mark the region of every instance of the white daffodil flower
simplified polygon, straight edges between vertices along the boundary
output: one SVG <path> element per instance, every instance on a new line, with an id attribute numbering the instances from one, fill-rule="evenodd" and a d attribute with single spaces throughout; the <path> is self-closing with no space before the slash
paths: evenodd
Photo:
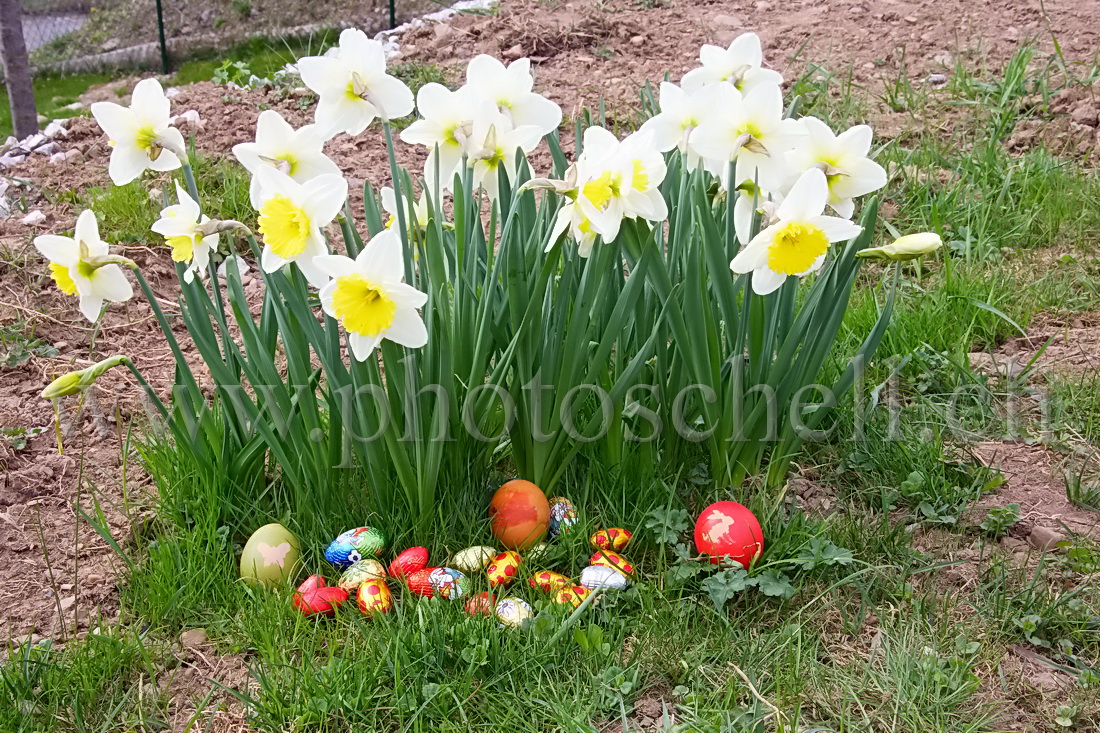
<path id="1" fill-rule="evenodd" d="M 658 188 L 667 171 L 663 157 L 654 147 L 652 133 L 642 130 L 620 142 L 611 132 L 599 127 L 590 127 L 584 133 L 582 154 L 570 175 L 575 181 L 569 190 L 547 184 L 573 200 L 559 210 L 549 247 L 568 229 L 578 245 L 578 253 L 583 257 L 589 257 L 597 235 L 612 242 L 618 235 L 623 218 L 642 218 L 652 221 L 661 221 L 667 217 L 667 206 Z"/>
<path id="2" fill-rule="evenodd" d="M 731 260 L 731 271 L 740 274 L 752 272 L 752 288 L 757 294 L 766 295 L 779 288 L 789 276 L 802 277 L 819 269 L 824 261 L 830 243 L 848 240 L 860 233 L 863 228 L 846 219 L 823 215 L 829 196 L 828 184 L 824 173 L 816 167 L 807 171 L 800 177 L 775 213 L 777 221 L 761 231 Z"/>
<path id="3" fill-rule="evenodd" d="M 521 149 L 524 154 L 530 153 L 538 144 L 542 136 L 537 127 L 530 125 L 514 127 L 508 117 L 497 111 L 494 105 L 484 102 L 474 118 L 471 136 L 467 148 L 467 165 L 472 171 L 472 179 L 475 187 L 481 187 L 490 198 L 496 198 L 499 190 L 499 172 L 502 167 L 506 170 L 510 181 L 516 181 L 516 152 Z"/>
<path id="4" fill-rule="evenodd" d="M 398 224 L 398 205 L 394 189 L 390 187 L 383 187 L 380 192 L 382 208 L 388 213 L 389 217 L 385 225 L 386 229 L 393 229 Z M 407 208 L 403 209 L 406 219 L 406 225 L 412 228 L 427 229 L 429 218 L 427 197 L 422 194 L 414 207 L 415 221 L 409 221 Z"/>
<path id="5" fill-rule="evenodd" d="M 759 189 L 749 182 L 743 182 L 735 191 L 737 198 L 734 205 L 734 224 L 736 237 L 739 243 L 744 244 L 750 241 L 752 237 L 752 224 L 755 213 L 759 212 L 761 216 L 761 231 L 776 222 L 776 212 L 784 197 L 776 192 L 770 192 Z"/>
<path id="6" fill-rule="evenodd" d="M 869 158 L 873 132 L 868 125 L 855 126 L 837 136 L 823 121 L 813 117 L 806 117 L 799 120 L 807 133 L 788 154 L 788 160 L 794 170 L 803 171 L 812 167 L 818 167 L 826 174 L 830 193 L 829 204 L 839 216 L 850 218 L 854 212 L 854 198 L 878 190 L 887 184 L 887 175 L 883 167 Z"/>
<path id="7" fill-rule="evenodd" d="M 768 190 L 780 190 L 790 175 L 786 155 L 805 133 L 798 121 L 783 118 L 783 102 L 780 87 L 773 85 L 759 86 L 743 95 L 729 83 L 723 82 L 708 87 L 714 96 L 713 112 L 691 133 L 690 143 L 706 161 L 708 169 L 723 180 L 728 176 L 728 162 L 736 161 L 735 181 L 725 181 L 728 190 L 745 181 L 754 182 Z"/>
<path id="8" fill-rule="evenodd" d="M 322 255 L 314 263 L 325 275 L 332 278 L 319 292 L 323 311 L 338 321 L 346 330 L 352 355 L 359 361 L 365 361 L 384 338 L 409 348 L 418 348 L 426 345 L 428 334 L 418 310 L 428 301 L 426 294 L 403 282 L 404 273 L 401 241 L 393 230 L 386 230 L 373 237 L 354 260 L 342 255 Z"/>
<path id="9" fill-rule="evenodd" d="M 100 239 L 97 220 L 92 210 L 85 210 L 78 216 L 73 238 L 55 235 L 42 235 L 35 238 L 34 245 L 38 251 L 50 261 L 50 273 L 58 288 L 65 294 L 78 296 L 81 313 L 93 323 L 98 319 L 105 302 L 124 302 L 132 297 L 134 291 L 118 263 L 130 263 L 124 258 L 109 255 L 109 245 Z"/>
<path id="10" fill-rule="evenodd" d="M 300 184 L 319 175 L 332 174 L 341 175 L 340 167 L 323 153 L 323 147 L 328 139 L 317 125 L 306 125 L 296 130 L 275 110 L 265 110 L 258 116 L 255 142 L 236 144 L 232 149 L 234 156 L 253 176 L 250 187 L 251 204 L 255 208 L 259 207 L 259 180 L 255 175 L 261 167 L 275 167 Z"/>
<path id="11" fill-rule="evenodd" d="M 185 282 L 192 282 L 195 274 L 204 275 L 209 265 L 210 252 L 217 249 L 220 235 L 216 231 L 205 235 L 200 225 L 210 221 L 209 217 L 201 214 L 199 204 L 176 182 L 176 188 L 178 204 L 167 207 L 160 212 L 160 219 L 152 225 L 151 229 L 165 237 L 167 243 L 171 248 L 172 261 L 188 264 L 183 276 Z"/>
<path id="12" fill-rule="evenodd" d="M 730 83 L 744 95 L 761 86 L 773 86 L 777 88 L 782 84 L 782 75 L 771 69 L 762 68 L 762 51 L 759 37 L 754 33 L 746 33 L 736 37 L 727 49 L 707 44 L 702 46 L 699 57 L 702 66 L 687 73 L 680 82 L 686 91 L 691 92 L 716 82 L 724 81 Z"/>
<path id="13" fill-rule="evenodd" d="M 424 85 L 418 92 L 416 99 L 417 109 L 422 118 L 414 122 L 401 132 L 400 137 L 406 143 L 425 146 L 429 149 L 429 156 L 425 164 L 425 178 L 429 181 L 435 181 L 437 174 L 443 191 L 450 188 L 455 172 L 460 166 L 470 138 L 473 134 L 473 109 L 477 105 L 467 86 L 454 92 L 435 82 Z"/>
<path id="14" fill-rule="evenodd" d="M 170 125 L 170 103 L 157 79 L 146 79 L 139 82 L 133 90 L 130 107 L 126 107 L 110 102 L 95 102 L 90 109 L 97 122 L 109 138 L 112 150 L 107 171 L 115 185 L 123 185 L 137 179 L 145 170 L 168 171 L 181 167 L 185 152 L 185 143 L 181 132 Z"/>
<path id="15" fill-rule="evenodd" d="M 348 189 L 346 179 L 336 175 L 324 174 L 301 184 L 273 167 L 262 167 L 256 175 L 260 180 L 261 204 L 258 210 L 258 227 L 265 246 L 262 254 L 261 267 L 264 272 L 275 272 L 290 262 L 296 263 L 311 285 L 320 288 L 327 280 L 326 275 L 315 265 L 314 258 L 328 253 L 325 237 L 321 230 L 335 219 L 346 201 Z"/>
<path id="16" fill-rule="evenodd" d="M 533 126 L 538 129 L 540 138 L 556 129 L 562 119 L 562 110 L 556 103 L 533 91 L 534 80 L 530 68 L 530 58 L 520 58 L 505 67 L 502 62 L 490 56 L 482 54 L 471 60 L 467 68 L 467 87 L 475 97 L 493 102 L 515 127 Z"/>
<path id="17" fill-rule="evenodd" d="M 714 99 L 708 88 L 704 87 L 689 93 L 680 87 L 669 82 L 662 82 L 659 91 L 659 104 L 661 112 L 645 122 L 639 130 L 651 132 L 656 149 L 662 153 L 676 148 L 687 157 L 686 163 L 688 167 L 694 168 L 698 165 L 699 156 L 689 144 L 691 132 L 712 113 Z"/>
<path id="18" fill-rule="evenodd" d="M 381 42 L 369 38 L 360 29 L 346 29 L 341 32 L 338 48 L 331 56 L 306 57 L 299 60 L 298 67 L 304 84 L 319 96 L 316 118 L 318 126 L 327 133 L 345 132 L 350 135 L 360 134 L 377 117 L 387 120 L 402 117 L 411 113 L 414 105 L 412 92 L 403 82 L 386 73 L 385 53 Z"/>

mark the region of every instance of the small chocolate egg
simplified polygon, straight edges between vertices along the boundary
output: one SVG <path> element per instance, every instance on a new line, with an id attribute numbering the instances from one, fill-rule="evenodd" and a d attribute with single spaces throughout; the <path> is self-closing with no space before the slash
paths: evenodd
<path id="1" fill-rule="evenodd" d="M 576 508 L 568 498 L 558 496 L 550 499 L 549 537 L 553 539 L 563 534 L 568 534 L 577 522 L 577 515 Z"/>
<path id="2" fill-rule="evenodd" d="M 359 585 L 357 592 L 357 599 L 359 610 L 368 617 L 378 614 L 388 613 L 392 609 L 394 604 L 392 594 L 384 579 L 372 578 L 365 581 Z"/>
<path id="3" fill-rule="evenodd" d="M 385 570 L 380 562 L 371 558 L 359 561 L 344 571 L 337 582 L 337 586 L 343 588 L 350 594 L 354 594 L 361 584 L 368 580 L 375 579 L 383 579 L 387 576 Z"/>
<path id="4" fill-rule="evenodd" d="M 530 562 L 537 562 L 542 560 L 547 555 L 550 550 L 550 546 L 545 543 L 539 543 L 524 553 L 525 559 Z"/>
<path id="5" fill-rule="evenodd" d="M 468 615 L 473 616 L 481 615 L 486 616 L 492 615 L 496 603 L 494 595 L 488 591 L 484 591 L 471 596 L 465 605 L 465 610 Z"/>
<path id="6" fill-rule="evenodd" d="M 454 569 L 441 567 L 421 569 L 406 576 L 406 581 L 410 590 L 418 595 L 428 598 L 439 597 L 452 600 L 457 599 L 468 593 L 470 588 L 469 579 L 462 573 Z"/>
<path id="7" fill-rule="evenodd" d="M 582 571 L 579 584 L 591 590 L 604 589 L 622 589 L 627 587 L 629 581 L 627 577 L 613 568 L 604 566 L 588 566 Z"/>
<path id="8" fill-rule="evenodd" d="M 426 567 L 428 563 L 429 554 L 427 549 L 423 547 L 411 547 L 400 553 L 389 565 L 389 575 L 395 578 L 402 578 L 413 572 L 420 570 Z"/>
<path id="9" fill-rule="evenodd" d="M 557 589 L 552 596 L 554 602 L 561 604 L 570 604 L 575 608 L 579 607 L 586 597 L 592 592 L 589 588 L 579 585 L 572 585 Z"/>
<path id="10" fill-rule="evenodd" d="M 497 552 L 494 548 L 486 546 L 473 546 L 465 549 L 456 554 L 450 563 L 451 566 L 469 575 L 473 575 L 482 571 L 491 561 Z"/>
<path id="11" fill-rule="evenodd" d="M 625 529 L 621 528 L 611 528 L 597 531 L 590 538 L 590 544 L 597 550 L 601 549 L 605 550 L 622 551 L 628 546 L 632 538 L 632 533 Z"/>
<path id="12" fill-rule="evenodd" d="M 520 556 L 515 551 L 506 551 L 496 555 L 485 569 L 491 587 L 508 586 L 513 582 L 518 574 L 519 567 L 522 561 Z"/>
<path id="13" fill-rule="evenodd" d="M 529 580 L 530 586 L 541 590 L 550 593 L 560 588 L 570 584 L 570 579 L 562 574 L 552 571 L 544 570 L 542 571 L 536 571 Z"/>
<path id="14" fill-rule="evenodd" d="M 611 550 L 599 550 L 590 557 L 590 565 L 597 566 L 602 566 L 612 568 L 628 576 L 634 575 L 634 567 L 632 563 L 618 553 Z"/>
<path id="15" fill-rule="evenodd" d="M 305 616 L 321 615 L 326 616 L 331 616 L 335 614 L 336 609 L 348 599 L 348 592 L 342 588 L 329 586 L 321 575 L 311 575 L 301 584 L 293 595 L 293 605 Z"/>
<path id="16" fill-rule="evenodd" d="M 337 537 L 328 547 L 325 551 L 325 556 L 328 561 L 335 566 L 342 569 L 349 567 L 364 558 L 377 557 L 384 548 L 386 543 L 385 535 L 379 530 L 369 527 L 360 527 L 344 532 Z"/>
<path id="17" fill-rule="evenodd" d="M 533 609 L 526 601 L 515 597 L 508 597 L 501 600 L 496 604 L 495 615 L 502 627 L 517 627 L 534 615 Z"/>
<path id="18" fill-rule="evenodd" d="M 273 586 L 286 583 L 297 574 L 300 566 L 300 549 L 298 541 L 293 534 L 282 525 L 277 523 L 270 523 L 259 528 L 253 533 L 244 546 L 240 561 L 240 576 L 247 581 L 269 586 Z"/>

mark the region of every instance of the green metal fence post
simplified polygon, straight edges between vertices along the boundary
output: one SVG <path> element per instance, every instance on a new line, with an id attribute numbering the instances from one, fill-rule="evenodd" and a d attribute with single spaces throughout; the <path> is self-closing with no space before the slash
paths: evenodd
<path id="1" fill-rule="evenodd" d="M 165 36 L 165 31 L 162 6 L 162 0 L 156 0 L 156 8 L 159 38 L 162 73 L 169 74 L 169 64 Z"/>
<path id="2" fill-rule="evenodd" d="M 390 28 L 392 29 L 396 27 L 395 0 L 389 0 L 389 12 Z"/>

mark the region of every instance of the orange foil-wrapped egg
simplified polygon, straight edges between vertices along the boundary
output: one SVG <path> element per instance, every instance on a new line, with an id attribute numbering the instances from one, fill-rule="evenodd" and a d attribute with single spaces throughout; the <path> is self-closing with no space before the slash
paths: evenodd
<path id="1" fill-rule="evenodd" d="M 611 550 L 599 550 L 590 557 L 590 565 L 608 567 L 613 569 L 625 575 L 630 576 L 634 575 L 634 566 L 628 560 L 618 553 Z"/>
<path id="2" fill-rule="evenodd" d="M 580 606 L 586 597 L 591 593 L 591 589 L 578 585 L 574 585 L 559 588 L 553 595 L 553 599 L 556 603 L 563 604 L 570 604 L 575 608 Z"/>
<path id="3" fill-rule="evenodd" d="M 535 572 L 528 581 L 532 588 L 536 588 L 548 593 L 552 592 L 571 583 L 568 577 L 553 571 L 545 570 Z"/>
<path id="4" fill-rule="evenodd" d="M 357 600 L 360 611 L 367 617 L 390 612 L 394 605 L 393 599 L 390 589 L 383 579 L 368 579 L 359 585 L 357 593 Z"/>
<path id="5" fill-rule="evenodd" d="M 495 555 L 485 570 L 492 587 L 508 586 L 514 581 L 518 574 L 521 559 L 517 552 L 511 551 L 506 551 Z"/>
<path id="6" fill-rule="evenodd" d="M 611 528 L 597 531 L 590 538 L 590 543 L 595 549 L 619 551 L 624 550 L 629 544 L 632 538 L 632 533 L 626 529 L 620 528 Z"/>
<path id="7" fill-rule="evenodd" d="M 490 616 L 494 614 L 496 602 L 494 595 L 488 591 L 484 591 L 471 596 L 465 605 L 465 610 L 468 615 L 473 616 Z"/>

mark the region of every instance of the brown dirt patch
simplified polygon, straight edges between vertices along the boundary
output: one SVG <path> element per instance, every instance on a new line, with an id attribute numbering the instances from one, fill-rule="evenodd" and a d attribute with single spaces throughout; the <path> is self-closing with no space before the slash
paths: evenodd
<path id="1" fill-rule="evenodd" d="M 979 502 L 982 507 L 1003 506 L 1013 503 L 1020 504 L 1020 522 L 1012 529 L 1015 535 L 1027 537 L 1035 527 L 1045 527 L 1064 534 L 1065 530 L 1100 538 L 1100 514 L 1082 509 L 1070 503 L 1066 495 L 1065 477 L 1062 473 L 1064 458 L 1043 445 L 1031 445 L 1021 442 L 979 442 L 969 446 L 970 451 L 985 465 L 997 468 L 1006 476 L 1006 483 Z"/>
<path id="2" fill-rule="evenodd" d="M 996 350 L 995 355 L 1007 368 L 1010 374 L 1021 371 L 1034 361 L 1032 369 L 1035 374 L 1050 372 L 1071 376 L 1085 376 L 1100 373 L 1100 313 L 1086 312 L 1067 315 L 1039 314 L 1029 328 L 1028 335 L 1009 339 Z"/>
<path id="3" fill-rule="evenodd" d="M 1057 155 L 1080 159 L 1086 164 L 1095 165 L 1100 154 L 1100 91 L 1091 86 L 1073 86 L 1059 92 L 1051 101 L 1048 110 L 1039 110 L 1035 119 L 1024 120 L 1017 124 L 1006 144 L 1012 150 L 1025 150 L 1040 144 Z"/>

